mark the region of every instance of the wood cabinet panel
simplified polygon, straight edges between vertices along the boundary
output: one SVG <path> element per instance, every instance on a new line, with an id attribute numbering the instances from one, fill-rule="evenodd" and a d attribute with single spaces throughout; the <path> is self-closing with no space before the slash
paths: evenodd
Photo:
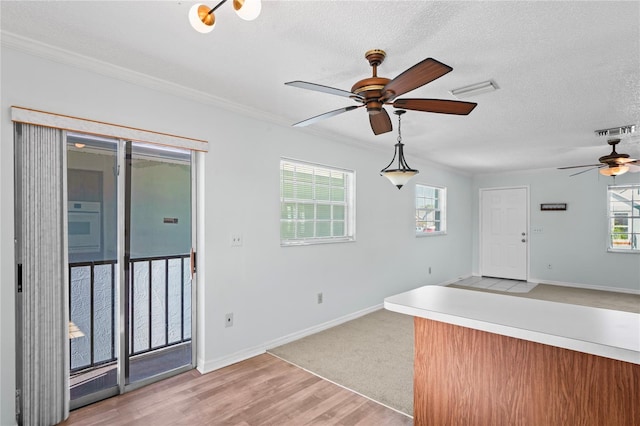
<path id="1" fill-rule="evenodd" d="M 640 365 L 444 323 L 415 317 L 414 405 L 414 425 L 606 425 L 640 425 Z"/>

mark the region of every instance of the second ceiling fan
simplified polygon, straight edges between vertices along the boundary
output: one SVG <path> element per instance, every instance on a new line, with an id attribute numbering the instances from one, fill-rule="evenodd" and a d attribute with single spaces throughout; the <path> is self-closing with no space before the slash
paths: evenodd
<path id="1" fill-rule="evenodd" d="M 377 67 L 384 61 L 386 54 L 383 50 L 376 49 L 365 52 L 365 56 L 373 70 L 373 76 L 361 80 L 354 84 L 350 91 L 302 81 L 293 81 L 285 83 L 287 85 L 331 94 L 353 99 L 358 105 L 353 105 L 324 113 L 294 124 L 293 126 L 306 126 L 327 118 L 362 107 L 366 107 L 373 132 L 377 135 L 391 131 L 392 127 L 390 118 L 383 106 L 388 105 L 402 109 L 438 113 L 460 115 L 467 115 L 476 107 L 476 103 L 462 101 L 438 99 L 418 99 L 414 98 L 396 99 L 397 97 L 422 86 L 450 72 L 454 69 L 432 58 L 427 58 L 392 79 L 377 76 Z"/>

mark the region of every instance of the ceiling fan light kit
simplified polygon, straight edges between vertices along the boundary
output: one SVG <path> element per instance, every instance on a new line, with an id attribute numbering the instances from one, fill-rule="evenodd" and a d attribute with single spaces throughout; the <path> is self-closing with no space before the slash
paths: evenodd
<path id="1" fill-rule="evenodd" d="M 401 115 L 407 111 L 401 110 L 397 110 L 393 112 L 398 116 L 398 141 L 395 146 L 395 150 L 393 158 L 387 167 L 381 170 L 380 174 L 390 180 L 399 190 L 412 178 L 420 172 L 416 169 L 412 169 L 407 163 L 404 157 L 400 128 L 401 122 Z M 398 159 L 397 168 L 391 169 L 396 159 Z"/>
<path id="2" fill-rule="evenodd" d="M 194 4 L 190 9 L 188 15 L 191 26 L 197 31 L 201 33 L 208 33 L 212 31 L 216 23 L 214 12 L 228 0 L 221 0 L 215 7 L 211 8 L 202 3 Z M 250 21 L 256 19 L 259 15 L 261 11 L 261 0 L 233 0 L 233 6 L 236 13 L 242 19 Z"/>
<path id="3" fill-rule="evenodd" d="M 451 90 L 450 93 L 458 98 L 466 98 L 490 92 L 497 90 L 499 88 L 497 84 L 492 80 L 482 82 L 478 83 Z"/>
<path id="4" fill-rule="evenodd" d="M 623 174 L 629 171 L 629 167 L 624 165 L 620 165 L 622 166 L 610 166 L 606 168 L 600 170 L 599 173 L 606 176 L 618 176 Z"/>
<path id="5" fill-rule="evenodd" d="M 306 126 L 327 118 L 362 107 L 367 110 L 372 131 L 376 135 L 392 131 L 392 126 L 390 118 L 383 105 L 390 105 L 395 108 L 418 111 L 458 115 L 467 115 L 476 107 L 476 103 L 455 100 L 435 99 L 395 99 L 399 96 L 416 89 L 452 71 L 451 67 L 432 58 L 427 58 L 392 79 L 377 76 L 377 69 L 386 57 L 386 53 L 380 49 L 374 49 L 366 52 L 365 57 L 372 68 L 372 76 L 356 82 L 349 91 L 302 81 L 296 81 L 286 82 L 285 85 L 317 91 L 349 98 L 360 104 L 331 111 L 293 124 L 293 126 Z"/>
<path id="6" fill-rule="evenodd" d="M 581 165 L 577 166 L 560 167 L 559 170 L 589 167 L 600 169 L 599 173 L 606 176 L 619 176 L 629 171 L 630 169 L 629 165 L 636 165 L 640 164 L 640 160 L 635 159 L 624 153 L 620 154 L 616 152 L 616 145 L 620 143 L 620 139 L 610 139 L 606 142 L 612 147 L 612 151 L 610 154 L 603 156 L 598 159 L 600 164 Z M 590 169 L 570 175 L 573 176 L 589 171 Z M 604 131 L 615 130 L 613 129 L 605 129 Z M 631 128 L 636 126 L 627 126 Z M 596 131 L 597 135 L 600 131 Z"/>

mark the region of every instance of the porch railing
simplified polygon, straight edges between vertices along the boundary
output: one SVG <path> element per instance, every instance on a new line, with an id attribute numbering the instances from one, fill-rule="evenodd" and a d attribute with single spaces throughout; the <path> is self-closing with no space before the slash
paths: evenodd
<path id="1" fill-rule="evenodd" d="M 130 259 L 129 272 L 129 355 L 133 356 L 191 341 L 191 288 L 189 254 L 179 255 Z M 71 373 L 114 362 L 117 358 L 117 318 L 119 313 L 117 303 L 116 276 L 118 272 L 115 260 L 69 263 L 70 319 L 85 336 L 70 339 L 71 359 Z"/>

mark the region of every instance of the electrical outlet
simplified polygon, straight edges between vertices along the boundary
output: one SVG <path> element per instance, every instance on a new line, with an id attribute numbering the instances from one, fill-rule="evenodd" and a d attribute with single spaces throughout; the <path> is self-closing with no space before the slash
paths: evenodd
<path id="1" fill-rule="evenodd" d="M 323 302 L 323 293 L 321 292 L 319 293 L 317 293 L 317 304 L 322 304 Z"/>
<path id="2" fill-rule="evenodd" d="M 542 226 L 533 226 L 531 229 L 531 233 L 534 234 L 543 234 L 544 230 Z"/>
<path id="3" fill-rule="evenodd" d="M 552 268 L 552 264 L 548 264 L 547 267 L 547 269 L 551 270 Z"/>
<path id="4" fill-rule="evenodd" d="M 232 327 L 233 325 L 233 313 L 227 313 L 225 316 L 225 327 Z"/>
<path id="5" fill-rule="evenodd" d="M 241 234 L 232 234 L 231 237 L 231 246 L 233 247 L 237 247 L 242 246 L 243 241 L 242 236 Z"/>

